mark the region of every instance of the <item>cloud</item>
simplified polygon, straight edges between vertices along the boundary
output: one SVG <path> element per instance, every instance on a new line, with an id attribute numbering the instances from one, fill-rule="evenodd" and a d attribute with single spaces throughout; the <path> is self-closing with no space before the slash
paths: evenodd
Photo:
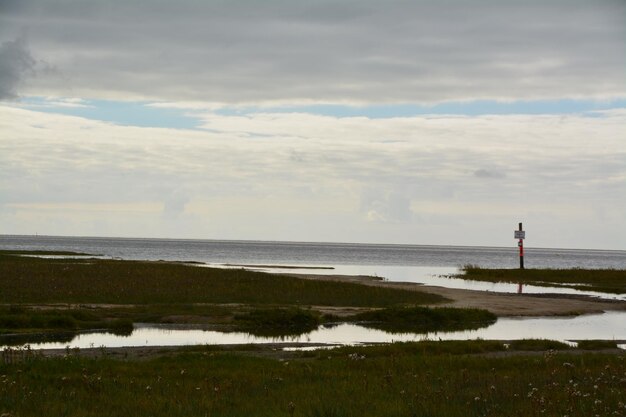
<path id="1" fill-rule="evenodd" d="M 474 171 L 473 175 L 478 178 L 491 179 L 495 179 L 504 178 L 506 175 L 502 172 L 495 170 L 481 169 L 477 169 L 479 170 Z"/>
<path id="2" fill-rule="evenodd" d="M 407 192 L 402 185 L 396 185 L 396 189 L 392 190 L 388 190 L 379 188 L 368 187 L 363 190 L 361 196 L 361 210 L 365 215 L 368 221 L 379 222 L 397 222 L 404 223 L 412 221 L 411 202 L 412 193 Z"/>
<path id="3" fill-rule="evenodd" d="M 20 37 L 14 40 L 2 42 L 0 45 L 0 100 L 13 99 L 18 97 L 18 89 L 26 78 L 34 74 L 37 62 L 32 56 L 24 39 Z"/>
<path id="4" fill-rule="evenodd" d="M 93 106 L 86 103 L 86 101 L 80 98 L 48 98 L 39 103 L 29 103 L 27 107 L 36 108 L 92 108 Z"/>
<path id="5" fill-rule="evenodd" d="M 179 191 L 175 191 L 166 194 L 165 199 L 163 205 L 163 210 L 162 215 L 166 218 L 176 218 L 184 213 L 186 204 L 188 204 L 189 200 L 183 192 Z"/>
<path id="6" fill-rule="evenodd" d="M 0 38 L 10 39 L 25 30 L 34 55 L 57 67 L 66 77 L 62 83 L 52 75 L 40 76 L 29 85 L 29 94 L 127 99 L 131 98 L 179 101 L 204 101 L 222 103 L 299 102 L 363 103 L 434 102 L 483 98 L 505 100 L 572 97 L 613 97 L 626 95 L 626 51 L 623 44 L 626 28 L 622 21 L 626 10 L 624 1 L 604 0 L 593 2 L 565 0 L 510 2 L 479 1 L 405 1 L 347 0 L 238 2 L 181 0 L 174 3 L 136 0 L 126 2 L 63 0 L 23 0 L 0 14 Z"/>
<path id="7" fill-rule="evenodd" d="M 544 225 L 550 217 L 552 231 L 578 225 L 595 238 L 585 244 L 597 247 L 621 247 L 614 230 L 626 227 L 623 216 L 626 209 L 626 155 L 623 144 L 624 113 L 608 113 L 601 117 L 532 115 L 456 117 L 450 116 L 373 119 L 363 117 L 343 118 L 305 114 L 252 114 L 245 117 L 207 113 L 202 116 L 211 129 L 202 131 L 122 126 L 75 117 L 40 112 L 0 105 L 0 200 L 6 209 L 0 211 L 0 233 L 18 233 L 36 226 L 40 234 L 52 223 L 66 225 L 63 234 L 78 234 L 151 236 L 305 240 L 480 244 L 509 244 L 511 225 L 521 221 Z M 538 230 L 532 244 L 560 245 L 552 234 L 542 237 Z M 506 227 L 505 241 L 498 240 L 500 222 Z M 98 219 L 106 219 L 106 228 L 97 229 Z M 566 240 L 560 246 L 572 246 Z"/>

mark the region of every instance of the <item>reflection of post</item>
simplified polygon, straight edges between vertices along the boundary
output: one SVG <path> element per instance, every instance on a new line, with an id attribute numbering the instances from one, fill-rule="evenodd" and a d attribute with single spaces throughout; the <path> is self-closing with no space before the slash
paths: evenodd
<path id="1" fill-rule="evenodd" d="M 524 269 L 524 257 L 523 242 L 523 238 L 520 238 L 519 241 L 518 245 L 519 247 L 520 265 L 520 269 Z M 522 224 L 520 221 L 519 226 L 519 231 L 522 232 Z"/>
<path id="2" fill-rule="evenodd" d="M 522 294 L 522 285 L 524 285 L 520 282 L 518 285 L 518 289 L 517 292 L 518 294 Z"/>

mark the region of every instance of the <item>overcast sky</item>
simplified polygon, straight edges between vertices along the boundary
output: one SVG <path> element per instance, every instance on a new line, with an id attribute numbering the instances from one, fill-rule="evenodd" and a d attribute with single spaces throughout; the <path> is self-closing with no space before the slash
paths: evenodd
<path id="1" fill-rule="evenodd" d="M 514 246 L 513 231 L 521 220 L 527 231 L 526 246 L 626 249 L 626 2 L 620 0 L 580 1 L 333 1 L 57 0 L 0 0 L 0 234 L 72 235 Z"/>

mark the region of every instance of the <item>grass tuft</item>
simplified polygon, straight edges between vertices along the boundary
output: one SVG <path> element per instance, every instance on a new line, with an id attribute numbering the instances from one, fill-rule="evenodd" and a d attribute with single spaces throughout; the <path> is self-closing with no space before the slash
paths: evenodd
<path id="1" fill-rule="evenodd" d="M 497 316 L 488 311 L 479 309 L 441 308 L 409 307 L 391 307 L 383 309 L 365 312 L 349 317 L 353 321 L 358 321 L 363 326 L 397 333 L 410 332 L 447 331 L 475 329 L 487 326 L 497 321 Z"/>
<path id="2" fill-rule="evenodd" d="M 241 323 L 240 328 L 252 334 L 260 336 L 299 335 L 315 330 L 320 324 L 320 316 L 314 312 L 297 308 L 272 308 L 270 309 L 257 309 L 234 315 L 235 321 Z"/>
<path id="3" fill-rule="evenodd" d="M 577 343 L 577 346 L 579 349 L 588 350 L 613 349 L 617 349 L 617 342 L 610 340 L 582 340 Z"/>
<path id="4" fill-rule="evenodd" d="M 531 351 L 561 350 L 570 349 L 570 346 L 562 342 L 552 340 L 540 339 L 524 339 L 520 340 L 515 340 L 510 342 L 510 350 Z"/>

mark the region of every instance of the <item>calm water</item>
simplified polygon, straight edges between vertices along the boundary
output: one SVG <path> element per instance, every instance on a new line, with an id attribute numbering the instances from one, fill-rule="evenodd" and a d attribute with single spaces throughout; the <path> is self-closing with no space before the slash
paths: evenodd
<path id="1" fill-rule="evenodd" d="M 0 236 L 0 249 L 49 250 L 62 250 L 84 252 L 126 259 L 196 261 L 212 263 L 261 264 L 275 265 L 279 264 L 323 266 L 354 265 L 443 267 L 456 268 L 466 264 L 475 264 L 483 267 L 518 268 L 517 248 L 513 239 L 511 248 L 439 246 L 324 243 L 197 240 L 143 239 L 13 236 Z M 525 252 L 525 265 L 531 268 L 626 268 L 626 251 L 551 249 L 529 248 Z"/>
<path id="2" fill-rule="evenodd" d="M 271 343 L 282 343 L 286 342 L 316 344 L 349 345 L 364 343 L 388 343 L 400 341 L 441 340 L 472 340 L 476 339 L 497 340 L 517 340 L 527 338 L 538 338 L 565 341 L 595 339 L 626 341 L 626 312 L 608 312 L 600 315 L 589 315 L 570 318 L 500 318 L 491 326 L 481 329 L 469 331 L 414 333 L 395 334 L 351 324 L 343 324 L 333 327 L 321 327 L 314 331 L 303 335 L 290 337 L 259 337 L 247 333 L 233 332 L 229 333 L 194 329 L 186 330 L 166 326 L 156 327 L 152 325 L 138 326 L 130 336 L 119 336 L 107 333 L 87 333 L 78 335 L 68 342 L 37 343 L 29 345 L 35 349 L 62 349 L 68 346 L 72 348 L 111 347 L 166 346 Z"/>

